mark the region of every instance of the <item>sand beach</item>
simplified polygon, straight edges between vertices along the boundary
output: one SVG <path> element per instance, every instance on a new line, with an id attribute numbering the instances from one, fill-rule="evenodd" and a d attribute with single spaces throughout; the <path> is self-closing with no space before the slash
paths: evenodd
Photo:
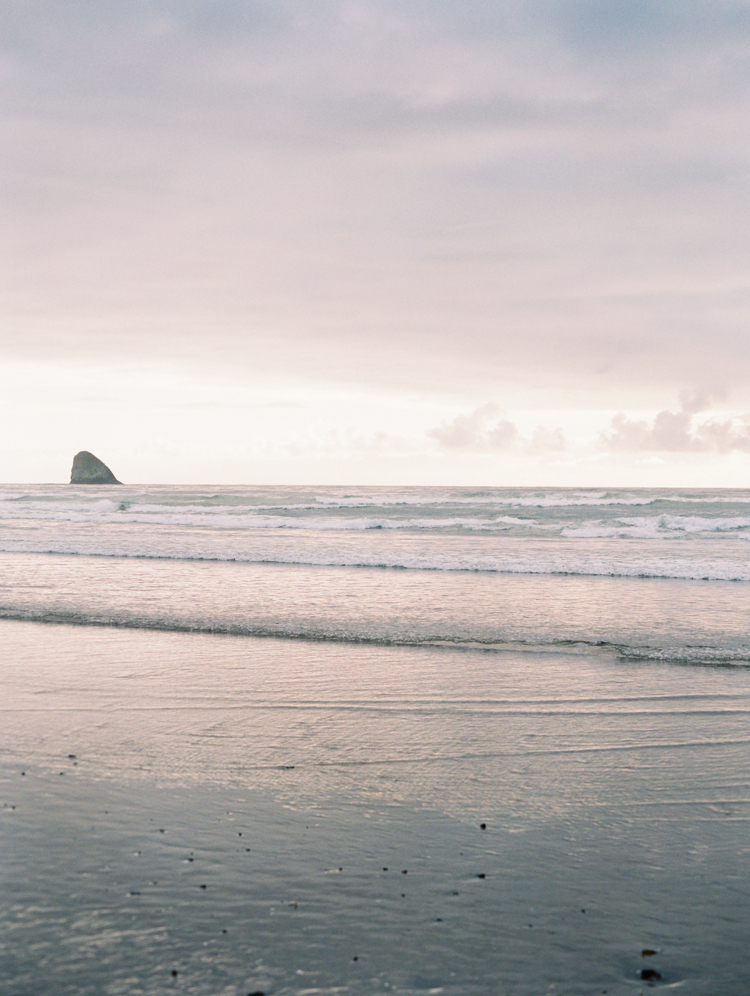
<path id="1" fill-rule="evenodd" d="M 307 641 L 5 621 L 0 626 L 3 650 L 2 886 L 0 904 L 0 989 L 9 996 L 45 991 L 61 994 L 308 994 L 392 992 L 406 994 L 631 994 L 659 988 L 729 996 L 746 994 L 750 796 L 747 765 L 750 670 L 623 662 L 612 655 L 341 645 Z"/>

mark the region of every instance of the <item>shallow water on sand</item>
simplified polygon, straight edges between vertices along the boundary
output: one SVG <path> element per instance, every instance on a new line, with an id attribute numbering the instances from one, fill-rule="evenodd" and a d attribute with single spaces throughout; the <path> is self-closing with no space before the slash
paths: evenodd
<path id="1" fill-rule="evenodd" d="M 373 992 L 482 994 L 631 993 L 655 985 L 697 994 L 745 995 L 750 977 L 745 928 L 750 916 L 750 791 L 748 772 L 750 673 L 747 669 L 625 663 L 614 656 L 343 645 L 183 633 L 48 625 L 2 622 L 3 859 L 0 898 L 0 991 L 15 996 L 44 991 L 63 994 L 180 993 L 206 994 Z M 644 968 L 662 977 L 643 981 Z"/>
<path id="2" fill-rule="evenodd" d="M 339 642 L 418 645 L 429 644 L 559 650 L 609 650 L 632 660 L 750 664 L 750 583 L 733 581 L 595 576 L 562 576 L 273 564 L 0 553 L 0 619 L 69 622 L 79 624 L 245 635 L 291 637 Z"/>

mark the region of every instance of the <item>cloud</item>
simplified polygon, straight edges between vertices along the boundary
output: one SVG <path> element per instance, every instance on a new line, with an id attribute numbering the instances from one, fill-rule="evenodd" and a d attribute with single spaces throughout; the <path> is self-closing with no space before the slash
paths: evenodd
<path id="1" fill-rule="evenodd" d="M 738 0 L 352 0 L 98 0 L 27 0 L 3 5 L 0 39 L 2 192 L 3 352 L 8 355 L 121 363 L 132 358 L 155 363 L 277 373 L 410 391 L 418 368 L 423 391 L 463 393 L 461 400 L 491 396 L 501 376 L 531 392 L 555 384 L 580 398 L 648 390 L 653 398 L 704 375 L 743 388 L 750 374 L 748 247 L 742 218 L 749 159 L 737 136 L 748 127 L 750 8 Z M 501 435 L 480 444 L 502 448 L 509 439 Z M 474 430 L 457 425 L 446 440 Z"/>
<path id="2" fill-rule="evenodd" d="M 281 456 L 330 458 L 335 457 L 358 458 L 413 455 L 419 452 L 419 447 L 414 441 L 402 436 L 382 431 L 366 434 L 350 428 L 343 430 L 333 429 L 323 430 L 317 433 L 308 431 L 297 438 L 284 441 L 268 442 L 262 444 L 261 450 L 265 456 L 277 458 Z"/>
<path id="3" fill-rule="evenodd" d="M 568 446 L 561 428 L 551 429 L 538 426 L 530 439 L 521 436 L 516 425 L 507 419 L 500 417 L 501 409 L 496 404 L 488 403 L 476 409 L 470 415 L 458 415 L 453 419 L 427 431 L 427 436 L 438 441 L 441 449 L 449 451 L 487 453 L 514 450 L 530 453 L 560 452 Z"/>
<path id="4" fill-rule="evenodd" d="M 489 452 L 508 449 L 517 439 L 518 431 L 515 425 L 507 420 L 494 418 L 501 412 L 497 405 L 489 403 L 477 409 L 469 415 L 458 415 L 450 422 L 431 429 L 427 433 L 428 437 L 436 439 L 444 450 Z"/>
<path id="5" fill-rule="evenodd" d="M 750 415 L 735 416 L 724 420 L 709 419 L 699 422 L 694 419 L 721 392 L 698 391 L 683 394 L 681 410 L 674 412 L 667 410 L 660 411 L 651 421 L 630 419 L 620 412 L 612 418 L 609 431 L 602 434 L 600 441 L 602 448 L 611 451 L 656 451 L 664 453 L 711 453 L 750 452 Z"/>

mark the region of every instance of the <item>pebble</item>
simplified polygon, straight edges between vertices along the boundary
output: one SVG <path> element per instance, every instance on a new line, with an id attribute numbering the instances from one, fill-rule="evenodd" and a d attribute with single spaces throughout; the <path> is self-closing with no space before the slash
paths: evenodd
<path id="1" fill-rule="evenodd" d="M 656 981 L 661 980 L 662 977 L 660 973 L 654 969 L 650 968 L 646 968 L 641 970 L 639 974 L 641 979 L 645 981 Z"/>

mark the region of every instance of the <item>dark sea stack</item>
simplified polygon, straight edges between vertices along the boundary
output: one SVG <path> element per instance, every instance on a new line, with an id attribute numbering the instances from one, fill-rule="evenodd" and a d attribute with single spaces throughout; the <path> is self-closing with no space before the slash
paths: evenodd
<path id="1" fill-rule="evenodd" d="M 94 485 L 103 484 L 122 484 L 115 477 L 111 470 L 100 460 L 89 451 L 81 451 L 75 455 L 72 466 L 70 484 L 90 484 Z"/>

